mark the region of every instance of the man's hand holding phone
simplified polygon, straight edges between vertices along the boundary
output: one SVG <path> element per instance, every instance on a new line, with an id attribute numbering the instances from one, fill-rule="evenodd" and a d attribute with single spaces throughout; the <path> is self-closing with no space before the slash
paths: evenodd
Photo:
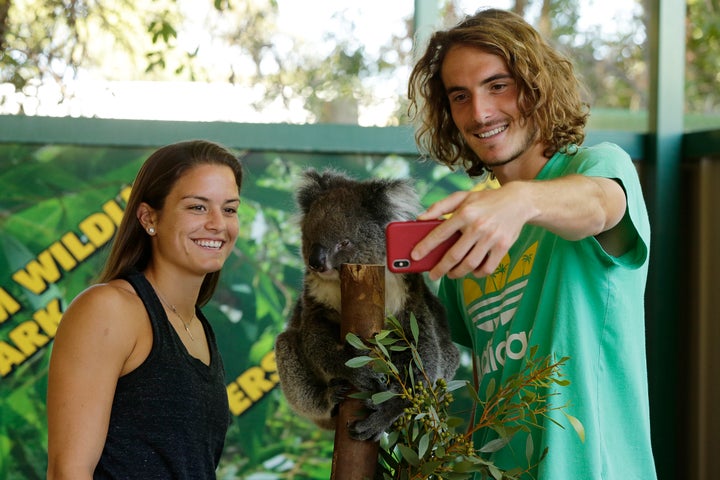
<path id="1" fill-rule="evenodd" d="M 457 239 L 440 259 L 429 271 L 429 276 L 433 281 L 446 274 L 450 278 L 460 278 L 470 273 L 478 277 L 489 275 L 493 273 L 518 237 L 523 225 L 537 212 L 534 206 L 528 203 L 528 193 L 522 191 L 529 182 L 512 182 L 503 188 L 456 192 L 435 203 L 425 212 L 418 216 L 418 221 L 441 218 L 449 215 L 449 219 L 440 222 L 437 228 L 415 245 L 411 252 L 411 261 L 418 261 L 426 256 L 451 236 Z"/>
<path id="2" fill-rule="evenodd" d="M 441 224 L 444 220 L 417 220 L 413 221 L 391 222 L 386 228 L 386 245 L 387 265 L 389 270 L 395 273 L 417 273 L 431 270 L 460 237 L 460 232 L 456 232 L 437 246 L 421 259 L 412 259 L 411 253 L 415 246 L 423 239 L 436 227 Z"/>

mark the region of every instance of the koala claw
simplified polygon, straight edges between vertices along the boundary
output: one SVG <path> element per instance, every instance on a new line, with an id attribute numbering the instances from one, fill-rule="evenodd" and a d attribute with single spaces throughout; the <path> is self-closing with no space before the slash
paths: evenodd
<path id="1" fill-rule="evenodd" d="M 347 396 L 353 389 L 352 385 L 348 381 L 344 379 L 339 378 L 335 378 L 330 380 L 328 384 L 328 389 L 330 393 L 330 397 L 333 404 L 336 405 L 343 401 Z"/>
<path id="2" fill-rule="evenodd" d="M 351 437 L 357 440 L 361 440 L 378 441 L 389 426 L 381 426 L 376 424 L 377 422 L 372 414 L 365 419 L 357 421 L 350 425 L 349 432 Z"/>

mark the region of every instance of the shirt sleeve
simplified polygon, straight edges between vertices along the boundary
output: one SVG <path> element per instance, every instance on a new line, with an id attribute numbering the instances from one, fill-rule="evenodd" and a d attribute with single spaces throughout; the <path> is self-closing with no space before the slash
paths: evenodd
<path id="1" fill-rule="evenodd" d="M 617 145 L 608 142 L 580 150 L 571 164 L 571 169 L 580 174 L 614 179 L 619 182 L 625 192 L 627 204 L 626 217 L 623 221 L 629 220 L 630 224 L 637 234 L 637 241 L 631 250 L 616 261 L 630 267 L 638 267 L 646 263 L 649 257 L 650 233 L 649 219 L 637 170 L 629 155 Z"/>

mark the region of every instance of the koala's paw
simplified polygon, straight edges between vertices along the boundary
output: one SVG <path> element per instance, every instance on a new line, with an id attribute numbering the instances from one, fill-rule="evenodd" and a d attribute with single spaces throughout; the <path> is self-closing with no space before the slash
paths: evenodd
<path id="1" fill-rule="evenodd" d="M 373 393 L 384 390 L 387 382 L 387 377 L 383 374 L 374 371 L 368 367 L 355 369 L 348 380 L 361 392 L 369 392 Z"/>
<path id="2" fill-rule="evenodd" d="M 351 383 L 344 379 L 338 378 L 333 378 L 328 384 L 328 394 L 330 403 L 333 405 L 333 416 L 337 413 L 338 406 L 354 389 Z"/>
<path id="3" fill-rule="evenodd" d="M 376 405 L 370 400 L 366 401 L 364 406 L 367 413 L 366 417 L 355 422 L 350 426 L 349 430 L 350 436 L 358 440 L 371 440 L 375 441 L 379 440 L 383 433 L 389 430 L 408 404 L 407 400 L 403 400 L 399 396 Z"/>
<path id="4" fill-rule="evenodd" d="M 365 440 L 376 441 L 380 439 L 382 435 L 392 424 L 392 422 L 389 423 L 381 411 L 375 410 L 369 414 L 366 418 L 354 422 L 349 428 L 349 433 L 352 438 L 363 441 Z"/>

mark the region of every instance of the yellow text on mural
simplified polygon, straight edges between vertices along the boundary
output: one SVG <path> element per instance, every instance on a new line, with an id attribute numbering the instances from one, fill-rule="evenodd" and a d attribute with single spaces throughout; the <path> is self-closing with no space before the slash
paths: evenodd
<path id="1" fill-rule="evenodd" d="M 261 399 L 279 383 L 279 378 L 276 365 L 274 351 L 270 350 L 262 359 L 259 366 L 255 366 L 251 367 L 237 377 L 235 381 L 227 385 L 227 390 L 230 410 L 235 417 L 241 415 L 249 408 Z"/>

